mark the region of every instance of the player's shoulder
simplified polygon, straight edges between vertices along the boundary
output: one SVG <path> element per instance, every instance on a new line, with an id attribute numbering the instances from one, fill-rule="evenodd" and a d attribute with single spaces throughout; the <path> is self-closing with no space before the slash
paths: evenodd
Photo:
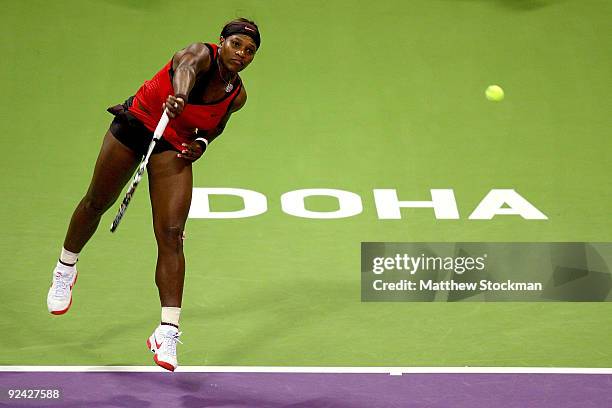
<path id="1" fill-rule="evenodd" d="M 212 59 L 212 55 L 210 49 L 205 43 L 198 42 L 190 44 L 184 48 L 176 52 L 173 58 L 173 65 L 175 69 L 181 64 L 194 65 L 198 66 L 198 71 L 207 70 L 210 65 Z"/>
<path id="2" fill-rule="evenodd" d="M 182 51 L 191 53 L 195 55 L 206 55 L 210 56 L 211 52 L 209 47 L 206 43 L 200 42 L 197 42 L 190 44 L 183 49 Z"/>

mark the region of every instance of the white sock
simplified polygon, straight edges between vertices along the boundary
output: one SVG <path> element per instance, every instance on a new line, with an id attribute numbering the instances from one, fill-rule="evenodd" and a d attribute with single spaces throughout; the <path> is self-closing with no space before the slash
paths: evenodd
<path id="1" fill-rule="evenodd" d="M 161 323 L 169 323 L 178 327 L 179 325 L 179 321 L 181 309 L 180 307 L 162 307 L 161 316 Z"/>
<path id="2" fill-rule="evenodd" d="M 63 247 L 59 259 L 63 264 L 68 265 L 75 265 L 78 259 L 79 253 L 75 253 L 68 251 L 64 248 Z"/>

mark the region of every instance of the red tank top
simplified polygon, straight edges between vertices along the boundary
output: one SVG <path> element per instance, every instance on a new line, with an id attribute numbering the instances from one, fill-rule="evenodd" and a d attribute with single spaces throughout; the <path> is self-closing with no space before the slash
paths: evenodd
<path id="1" fill-rule="evenodd" d="M 187 103 L 180 116 L 170 121 L 164 132 L 163 137 L 179 151 L 183 149 L 181 144 L 190 142 L 197 137 L 196 132 L 201 130 L 205 131 L 215 129 L 228 110 L 234 100 L 241 91 L 241 80 L 233 91 L 220 100 L 208 104 L 200 103 Z M 130 113 L 143 123 L 149 130 L 154 131 L 162 114 L 162 106 L 168 95 L 174 95 L 171 75 L 172 71 L 172 59 L 150 80 L 145 82 L 136 93 L 132 106 L 128 109 Z M 217 44 L 206 44 L 213 53 L 211 68 L 216 62 L 218 48 Z M 200 81 L 205 81 L 209 78 L 205 75 Z M 191 92 L 197 91 L 195 85 Z M 189 101 L 195 99 L 190 96 Z M 204 90 L 200 87 L 199 91 Z M 200 95 L 192 95 L 198 97 Z"/>

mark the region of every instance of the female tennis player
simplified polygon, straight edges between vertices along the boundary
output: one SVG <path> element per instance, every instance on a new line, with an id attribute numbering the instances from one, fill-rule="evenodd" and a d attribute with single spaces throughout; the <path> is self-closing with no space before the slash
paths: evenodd
<path id="1" fill-rule="evenodd" d="M 136 93 L 122 104 L 108 109 L 115 117 L 104 138 L 88 191 L 77 206 L 72 216 L 58 263 L 53 272 L 53 281 L 47 297 L 48 310 L 53 314 L 60 315 L 68 311 L 72 302 L 72 289 L 77 279 L 76 263 L 82 249 L 95 232 L 102 216 L 117 199 L 145 153 L 152 139 L 154 130 L 165 108 L 171 120 L 154 150 L 147 167 L 154 228 L 158 251 L 155 279 L 161 303 L 161 322 L 147 341 L 147 345 L 154 354 L 154 360 L 159 366 L 172 371 L 177 367 L 176 343 L 180 340 L 179 324 L 185 269 L 183 249 L 183 232 L 191 202 L 192 186 L 192 163 L 200 158 L 210 143 L 221 134 L 231 115 L 244 106 L 247 96 L 244 86 L 238 73 L 247 67 L 253 60 L 261 42 L 259 29 L 253 21 L 242 18 L 228 22 L 222 29 L 219 44 L 195 43 L 178 52 L 151 80 L 145 82 Z"/>

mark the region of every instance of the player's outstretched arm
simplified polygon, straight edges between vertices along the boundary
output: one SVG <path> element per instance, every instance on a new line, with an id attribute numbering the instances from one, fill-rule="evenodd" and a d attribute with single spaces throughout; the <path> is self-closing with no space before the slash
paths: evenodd
<path id="1" fill-rule="evenodd" d="M 187 102 L 187 98 L 194 85 L 197 75 L 201 72 L 205 72 L 210 69 L 211 61 L 211 56 L 208 47 L 202 43 L 194 43 L 176 53 L 173 58 L 173 72 L 174 70 L 173 83 L 174 95 L 168 96 L 165 105 L 169 112 L 168 117 L 173 118 L 181 114 Z"/>

